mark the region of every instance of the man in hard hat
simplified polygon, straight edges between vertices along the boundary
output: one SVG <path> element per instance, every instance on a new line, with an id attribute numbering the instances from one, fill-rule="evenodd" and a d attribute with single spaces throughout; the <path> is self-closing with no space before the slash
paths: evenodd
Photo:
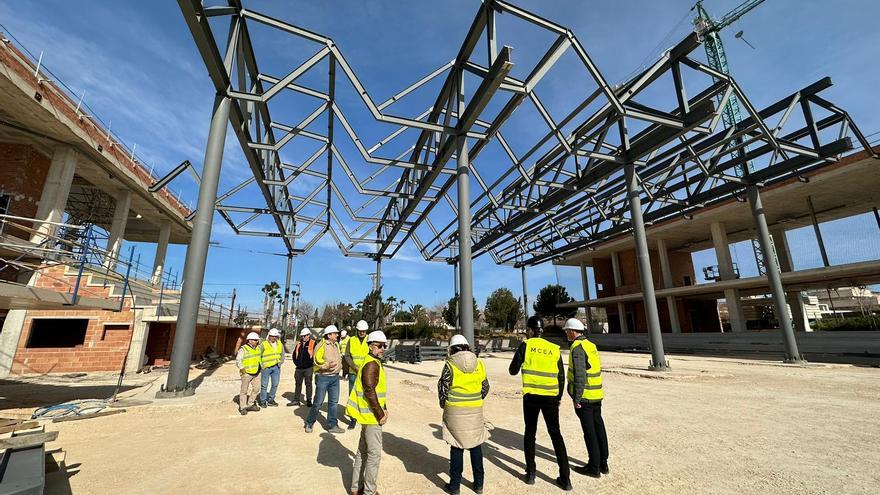
<path id="1" fill-rule="evenodd" d="M 543 415 L 545 424 L 551 438 L 559 469 L 559 476 L 555 483 L 564 490 L 571 491 L 570 469 L 566 447 L 559 427 L 559 407 L 565 383 L 565 372 L 559 346 L 542 338 L 543 322 L 536 314 L 528 319 L 527 325 L 530 336 L 518 346 L 509 368 L 510 375 L 522 374 L 523 412 L 525 425 L 524 438 L 524 449 L 526 464 L 525 483 L 531 485 L 535 483 L 536 470 L 535 457 L 535 441 L 539 414 Z"/>
<path id="2" fill-rule="evenodd" d="M 257 390 L 257 381 L 260 375 L 261 355 L 261 351 L 259 343 L 260 339 L 259 335 L 255 332 L 250 332 L 246 338 L 246 343 L 239 348 L 236 357 L 236 364 L 240 371 L 241 385 L 239 399 L 239 411 L 241 415 L 246 415 L 248 411 L 259 411 L 260 407 L 256 403 L 258 395 Z"/>
<path id="3" fill-rule="evenodd" d="M 368 323 L 364 320 L 359 320 L 356 325 L 357 334 L 349 337 L 347 344 L 343 349 L 345 366 L 348 370 L 349 396 L 354 389 L 357 373 L 363 364 L 365 359 L 369 352 L 369 348 L 367 342 L 367 333 L 369 329 Z M 357 423 L 354 418 L 350 418 L 348 429 L 354 429 Z"/>
<path id="4" fill-rule="evenodd" d="M 274 400 L 280 380 L 281 366 L 284 361 L 284 353 L 283 344 L 280 338 L 281 335 L 279 329 L 273 328 L 268 331 L 267 340 L 261 344 L 261 383 L 259 405 L 263 407 L 271 406 L 276 408 L 279 404 Z"/>
<path id="5" fill-rule="evenodd" d="M 608 460 L 608 442 L 604 423 L 601 413 L 601 405 L 604 395 L 599 354 L 596 345 L 587 339 L 586 329 L 583 323 L 574 317 L 565 322 L 564 329 L 571 344 L 569 357 L 568 380 L 568 392 L 573 401 L 575 412 L 580 421 L 588 454 L 588 462 L 585 466 L 572 468 L 577 472 L 595 478 L 609 473 Z"/>
<path id="6" fill-rule="evenodd" d="M 482 444 L 489 438 L 483 415 L 483 401 L 490 390 L 484 363 L 471 350 L 466 338 L 460 334 L 452 337 L 449 344 L 447 359 L 438 382 L 438 394 L 440 405 L 443 409 L 443 438 L 450 446 L 450 480 L 445 487 L 448 494 L 459 494 L 463 467 L 463 456 L 465 448 L 469 451 L 472 470 L 474 476 L 473 489 L 478 495 L 482 493 L 484 477 Z"/>
<path id="7" fill-rule="evenodd" d="M 297 406 L 301 404 L 300 400 L 303 382 L 305 382 L 306 392 L 306 407 L 312 407 L 312 380 L 314 363 L 315 341 L 312 337 L 310 329 L 304 327 L 300 332 L 300 338 L 292 352 L 292 357 L 295 367 L 294 375 L 295 383 L 294 400 L 288 405 Z"/>
<path id="8" fill-rule="evenodd" d="M 337 406 L 339 397 L 341 362 L 341 353 L 338 341 L 339 331 L 335 325 L 328 325 L 322 332 L 322 340 L 315 349 L 314 364 L 316 387 L 314 400 L 305 423 L 305 433 L 311 433 L 326 394 L 328 400 L 327 432 L 335 433 L 342 433 L 346 431 L 337 426 Z"/>
<path id="9" fill-rule="evenodd" d="M 382 426 L 388 421 L 388 412 L 386 406 L 386 376 L 381 360 L 384 356 L 387 340 L 382 331 L 373 331 L 367 337 L 368 353 L 357 373 L 354 390 L 350 393 L 346 412 L 362 426 L 357 450 L 354 458 L 351 495 L 372 495 L 377 494 L 376 488 L 379 466 L 382 453 Z"/>

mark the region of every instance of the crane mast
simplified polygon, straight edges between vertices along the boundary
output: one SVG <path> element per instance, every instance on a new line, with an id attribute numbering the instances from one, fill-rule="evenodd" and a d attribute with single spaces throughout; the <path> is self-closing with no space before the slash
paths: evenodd
<path id="1" fill-rule="evenodd" d="M 697 11 L 693 22 L 695 31 L 700 37 L 706 52 L 708 63 L 713 69 L 725 74 L 730 74 L 727 58 L 719 32 L 765 1 L 763 0 L 749 0 L 745 1 L 716 21 L 712 19 L 703 6 L 703 0 L 698 0 L 692 10 Z M 739 103 L 736 95 L 731 95 L 722 111 L 722 121 L 725 128 L 729 128 L 739 123 L 742 119 Z M 756 239 L 753 238 L 751 243 L 756 260 L 758 275 L 766 275 L 766 267 L 764 256 Z M 743 166 L 743 170 L 736 169 L 737 175 L 744 175 L 751 171 L 752 167 L 751 162 L 746 162 Z M 747 147 L 741 147 L 733 153 L 734 157 L 738 158 L 747 152 Z M 718 96 L 715 101 L 720 105 L 722 97 Z M 741 137 L 736 141 L 741 144 Z"/>

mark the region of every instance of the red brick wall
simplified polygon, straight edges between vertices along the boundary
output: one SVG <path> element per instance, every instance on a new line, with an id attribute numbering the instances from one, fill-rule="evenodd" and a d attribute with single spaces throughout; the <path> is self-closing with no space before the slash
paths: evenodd
<path id="1" fill-rule="evenodd" d="M 36 215 L 38 205 L 51 162 L 51 159 L 43 155 L 27 144 L 8 143 L 0 143 L 0 194 L 12 196 L 9 214 L 17 216 L 32 218 Z M 4 229 L 4 233 L 24 238 L 30 237 L 19 230 L 10 230 Z"/>
<path id="2" fill-rule="evenodd" d="M 206 348 L 210 345 L 219 355 L 230 355 L 235 354 L 244 341 L 246 329 L 199 325 L 196 330 L 191 359 L 195 360 L 204 355 Z M 150 323 L 148 342 L 146 346 L 146 353 L 148 357 L 147 364 L 164 364 L 169 361 L 176 329 L 176 323 Z"/>
<path id="3" fill-rule="evenodd" d="M 119 371 L 127 353 L 132 334 L 133 312 L 113 312 L 98 310 L 59 310 L 44 311 L 30 310 L 27 314 L 12 367 L 12 374 Z M 89 319 L 84 344 L 73 348 L 26 348 L 34 318 L 78 318 Z M 105 328 L 105 323 L 113 325 L 109 328 Z"/>

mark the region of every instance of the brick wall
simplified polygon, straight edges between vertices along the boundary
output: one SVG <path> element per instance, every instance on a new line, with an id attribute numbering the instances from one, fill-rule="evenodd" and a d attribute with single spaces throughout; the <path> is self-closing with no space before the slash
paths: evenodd
<path id="1" fill-rule="evenodd" d="M 9 214 L 17 216 L 32 218 L 36 215 L 38 205 L 51 162 L 51 159 L 38 152 L 29 145 L 13 143 L 0 143 L 0 194 L 11 196 L 11 201 Z M 5 232 L 22 238 L 22 231 L 13 231 Z"/>
<path id="2" fill-rule="evenodd" d="M 133 312 L 113 312 L 98 310 L 47 310 L 43 311 L 31 310 L 26 316 L 12 367 L 12 374 L 55 373 L 107 371 L 119 371 L 127 353 L 132 334 Z M 26 348 L 33 322 L 37 318 L 72 319 L 76 318 L 89 319 L 84 344 L 71 348 Z M 59 322 L 59 331 L 63 331 L 63 322 Z"/>
<path id="3" fill-rule="evenodd" d="M 238 328 L 230 328 L 202 325 L 197 325 L 191 359 L 196 360 L 203 356 L 208 346 L 213 348 L 219 355 L 231 355 L 236 353 L 238 349 L 244 342 L 244 337 L 249 330 Z M 151 323 L 146 348 L 146 353 L 148 357 L 147 364 L 154 365 L 167 364 L 170 358 L 177 323 Z"/>

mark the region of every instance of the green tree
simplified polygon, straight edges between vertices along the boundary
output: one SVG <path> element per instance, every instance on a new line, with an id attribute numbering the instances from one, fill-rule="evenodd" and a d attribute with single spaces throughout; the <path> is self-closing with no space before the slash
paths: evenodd
<path id="1" fill-rule="evenodd" d="M 488 298 L 484 309 L 486 321 L 491 327 L 502 328 L 506 331 L 511 330 L 516 323 L 522 316 L 522 310 L 519 301 L 508 288 L 498 288 Z"/>
<path id="2" fill-rule="evenodd" d="M 575 316 L 577 312 L 576 308 L 565 309 L 556 307 L 556 305 L 575 301 L 567 292 L 564 286 L 558 285 L 550 284 L 540 290 L 539 294 L 533 306 L 535 313 L 540 316 L 546 318 L 552 318 L 555 327 L 557 318 L 570 318 Z"/>
<path id="3" fill-rule="evenodd" d="M 419 304 L 416 304 L 409 307 L 409 312 L 412 316 L 414 320 L 419 323 L 423 323 L 427 322 L 427 312 L 423 305 Z"/>
<path id="4" fill-rule="evenodd" d="M 451 326 L 457 326 L 458 322 L 458 303 L 459 299 L 458 296 L 453 296 L 448 302 L 442 313 L 443 318 L 446 323 Z M 479 316 L 479 312 L 475 298 L 473 301 L 473 308 L 475 321 Z"/>

